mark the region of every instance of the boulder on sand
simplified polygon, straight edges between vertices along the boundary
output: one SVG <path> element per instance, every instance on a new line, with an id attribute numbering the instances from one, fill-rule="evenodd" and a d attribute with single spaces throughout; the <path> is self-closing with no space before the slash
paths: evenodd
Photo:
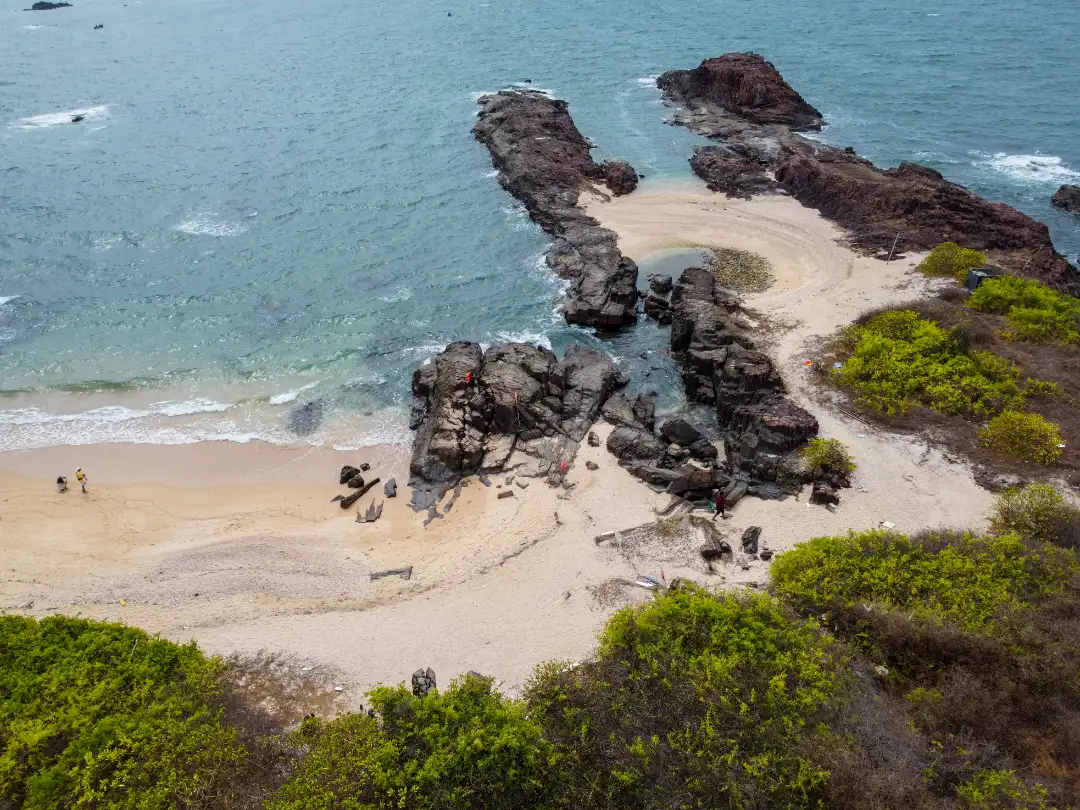
<path id="1" fill-rule="evenodd" d="M 429 667 L 425 669 L 418 669 L 412 674 L 411 683 L 413 694 L 417 697 L 423 697 L 437 687 L 435 674 L 432 668 Z"/>
<path id="2" fill-rule="evenodd" d="M 513 343 L 493 345 L 485 351 L 475 343 L 453 343 L 430 364 L 418 368 L 413 377 L 413 406 L 411 426 L 416 432 L 410 470 L 412 478 L 414 507 L 426 508 L 430 500 L 465 477 L 483 471 L 516 470 L 518 474 L 544 476 L 570 463 L 608 398 L 628 381 L 615 368 L 610 358 L 597 351 L 576 344 L 567 348 L 562 361 L 544 347 Z"/>
<path id="3" fill-rule="evenodd" d="M 340 469 L 339 482 L 340 485 L 344 485 L 361 472 L 358 468 L 350 465 L 345 465 Z"/>
<path id="4" fill-rule="evenodd" d="M 660 428 L 661 435 L 670 442 L 684 447 L 688 447 L 699 441 L 705 440 L 704 436 L 685 419 L 677 418 L 665 422 Z"/>

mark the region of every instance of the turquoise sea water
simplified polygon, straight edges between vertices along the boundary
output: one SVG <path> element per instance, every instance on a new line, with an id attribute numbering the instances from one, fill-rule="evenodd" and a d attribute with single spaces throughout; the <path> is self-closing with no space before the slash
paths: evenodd
<path id="1" fill-rule="evenodd" d="M 412 369 L 452 340 L 585 341 L 649 369 L 661 361 L 635 359 L 657 336 L 643 331 L 609 342 L 564 325 L 554 311 L 560 285 L 541 264 L 546 239 L 493 178 L 487 153 L 470 137 L 477 95 L 525 80 L 567 99 L 580 129 L 598 145 L 597 155 L 626 157 L 654 185 L 692 178 L 686 163 L 697 138 L 664 124 L 665 111 L 649 77 L 732 49 L 763 52 L 830 123 L 822 136 L 886 166 L 913 159 L 1049 223 L 1057 247 L 1075 258 L 1080 249 L 1080 219 L 1053 210 L 1048 198 L 1061 182 L 1080 182 L 1080 91 L 1072 32 L 1080 29 L 1080 4 L 1048 0 L 909 0 L 903 3 L 689 0 L 680 3 L 522 2 L 284 0 L 73 0 L 75 7 L 48 12 L 0 12 L 0 449 L 109 440 L 183 442 L 204 438 L 329 442 L 350 446 L 400 437 Z M 325 403 L 326 423 L 299 438 L 284 423 L 290 409 L 315 398 Z M 666 365 L 653 372 L 661 384 L 672 375 Z"/>

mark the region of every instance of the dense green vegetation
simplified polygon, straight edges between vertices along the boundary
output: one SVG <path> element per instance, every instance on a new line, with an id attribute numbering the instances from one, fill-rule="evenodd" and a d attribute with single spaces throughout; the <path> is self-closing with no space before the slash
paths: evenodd
<path id="1" fill-rule="evenodd" d="M 984 446 L 1002 455 L 1042 464 L 1051 464 L 1061 456 L 1062 438 L 1059 427 L 1036 414 L 1007 410 L 992 418 L 979 434 Z"/>
<path id="2" fill-rule="evenodd" d="M 1019 373 L 1013 364 L 988 352 L 969 352 L 962 328 L 944 329 L 910 310 L 885 312 L 849 329 L 845 337 L 847 359 L 835 375 L 839 382 L 853 391 L 860 402 L 874 409 L 891 413 L 903 412 L 916 405 L 923 405 L 946 414 L 994 415 L 1007 407 L 1020 407 L 1025 396 Z"/>
<path id="3" fill-rule="evenodd" d="M 223 726 L 218 708 L 220 663 L 205 658 L 193 645 L 177 646 L 133 628 L 54 616 L 38 622 L 24 617 L 0 616 L 0 804 L 32 810 L 66 807 L 151 808 L 198 805 L 210 801 L 221 778 L 243 754 L 233 731 Z"/>
<path id="4" fill-rule="evenodd" d="M 1080 533 L 1080 509 L 1049 487 L 1033 486 L 1004 493 L 993 510 L 991 535 L 936 530 L 912 536 L 879 530 L 818 538 L 778 556 L 770 593 L 714 593 L 688 582 L 674 582 L 644 606 L 623 608 L 608 621 L 595 656 L 578 664 L 540 665 L 520 701 L 501 696 L 484 677 L 470 676 L 419 698 L 402 687 L 376 689 L 368 698 L 374 713 L 306 719 L 289 732 L 263 724 L 257 740 L 230 707 L 237 681 L 223 663 L 131 628 L 76 619 L 0 616 L 0 808 L 137 808 L 141 810 L 407 810 L 515 808 L 526 810 L 680 810 L 690 808 L 825 810 L 1059 808 L 1080 806 L 1080 572 L 1075 539 Z"/>
<path id="5" fill-rule="evenodd" d="M 963 282 L 968 270 L 984 267 L 986 263 L 986 256 L 982 252 L 961 247 L 957 244 L 952 242 L 946 242 L 935 247 L 919 265 L 918 269 L 926 275 L 937 276 L 951 276 Z"/>
<path id="6" fill-rule="evenodd" d="M 1058 342 L 1070 344 L 1080 343 L 1080 299 L 1056 292 L 1040 282 L 1012 276 L 1003 276 L 983 281 L 967 301 L 968 306 L 977 310 L 1006 316 L 1011 327 L 1002 334 L 1007 338 L 1035 342 Z"/>

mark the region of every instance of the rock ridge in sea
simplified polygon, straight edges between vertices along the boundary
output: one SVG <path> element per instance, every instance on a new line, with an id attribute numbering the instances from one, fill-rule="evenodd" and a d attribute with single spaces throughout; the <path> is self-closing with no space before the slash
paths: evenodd
<path id="1" fill-rule="evenodd" d="M 1066 184 L 1059 187 L 1051 199 L 1052 205 L 1074 213 L 1080 214 L 1080 187 Z"/>
<path id="2" fill-rule="evenodd" d="M 629 382 L 615 367 L 611 359 L 594 349 L 578 345 L 568 346 L 561 361 L 549 349 L 517 343 L 496 344 L 485 350 L 477 343 L 457 342 L 447 347 L 434 361 L 415 370 L 412 383 L 413 401 L 411 427 L 416 431 L 410 468 L 414 507 L 425 508 L 461 479 L 475 474 L 510 471 L 525 476 L 547 476 L 554 483 L 561 481 L 576 452 L 610 396 Z"/>
<path id="3" fill-rule="evenodd" d="M 637 316 L 637 265 L 618 250 L 616 233 L 604 228 L 578 204 L 581 192 L 598 192 L 601 183 L 616 195 L 630 193 L 637 186 L 637 174 L 627 162 L 609 160 L 597 165 L 590 153 L 591 146 L 572 121 L 566 102 L 533 90 L 507 90 L 479 98 L 479 117 L 472 133 L 489 150 L 502 187 L 524 204 L 531 218 L 555 239 L 546 254 L 546 262 L 556 274 L 570 282 L 562 307 L 567 322 L 610 330 L 635 323 Z"/>
<path id="4" fill-rule="evenodd" d="M 906 162 L 893 169 L 881 170 L 849 149 L 840 149 L 801 137 L 797 132 L 820 128 L 823 118 L 782 77 L 772 64 L 753 54 L 728 54 L 705 61 L 695 70 L 677 70 L 662 74 L 657 83 L 669 104 L 676 106 L 672 121 L 718 142 L 721 146 L 699 148 L 691 162 L 694 170 L 713 189 L 745 196 L 769 189 L 767 172 L 772 174 L 778 187 L 847 230 L 853 246 L 884 258 L 899 235 L 899 250 L 928 250 L 947 240 L 988 253 L 989 260 L 1009 271 L 1041 281 L 1062 292 L 1080 296 L 1080 274 L 1053 246 L 1047 226 L 1005 204 L 990 202 L 949 181 L 933 169 Z"/>

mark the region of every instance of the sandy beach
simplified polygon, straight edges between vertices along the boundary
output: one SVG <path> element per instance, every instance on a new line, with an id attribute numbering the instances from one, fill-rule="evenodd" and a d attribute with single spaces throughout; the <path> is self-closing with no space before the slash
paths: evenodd
<path id="1" fill-rule="evenodd" d="M 696 552 L 704 531 L 677 520 L 661 530 L 622 533 L 616 542 L 594 542 L 598 534 L 650 524 L 669 503 L 622 470 L 604 448 L 583 447 L 568 475 L 572 489 L 551 489 L 544 481 L 468 483 L 449 512 L 429 525 L 409 509 L 405 486 L 377 524 L 362 524 L 333 502 L 340 465 L 369 461 L 374 475 L 407 479 L 409 448 L 390 446 L 348 452 L 215 442 L 181 446 L 97 445 L 0 454 L 0 552 L 5 562 L 0 583 L 0 610 L 42 616 L 58 612 L 121 621 L 182 641 L 194 639 L 212 654 L 276 651 L 295 655 L 298 664 L 330 665 L 354 702 L 374 683 L 398 683 L 419 667 L 433 667 L 441 684 L 470 669 L 494 676 L 508 693 L 517 693 L 537 663 L 547 659 L 579 659 L 594 649 L 596 633 L 613 610 L 650 592 L 632 583 L 640 576 L 689 576 L 711 585 L 763 584 L 768 563 L 741 557 L 709 573 Z M 991 499 L 966 468 L 916 438 L 886 434 L 840 414 L 812 390 L 802 361 L 812 357 L 812 343 L 869 309 L 921 297 L 928 282 L 912 270 L 918 256 L 886 263 L 859 256 L 842 245 L 842 233 L 811 210 L 782 195 L 742 201 L 690 187 L 639 193 L 589 205 L 589 212 L 619 235 L 621 249 L 636 260 L 660 249 L 697 245 L 733 247 L 758 253 L 772 263 L 777 281 L 767 292 L 746 298 L 772 335 L 771 350 L 794 396 L 819 419 L 822 434 L 847 443 L 860 466 L 837 511 L 809 505 L 805 494 L 779 503 L 745 499 L 718 528 L 734 542 L 751 525 L 761 526 L 764 545 L 776 553 L 814 536 L 893 523 L 900 531 L 939 526 L 981 527 Z M 75 463 L 90 474 L 90 492 L 55 493 L 52 481 L 63 471 L 73 483 Z M 412 565 L 412 576 L 370 580 L 371 572 Z M 360 501 L 383 500 L 381 486 Z"/>

